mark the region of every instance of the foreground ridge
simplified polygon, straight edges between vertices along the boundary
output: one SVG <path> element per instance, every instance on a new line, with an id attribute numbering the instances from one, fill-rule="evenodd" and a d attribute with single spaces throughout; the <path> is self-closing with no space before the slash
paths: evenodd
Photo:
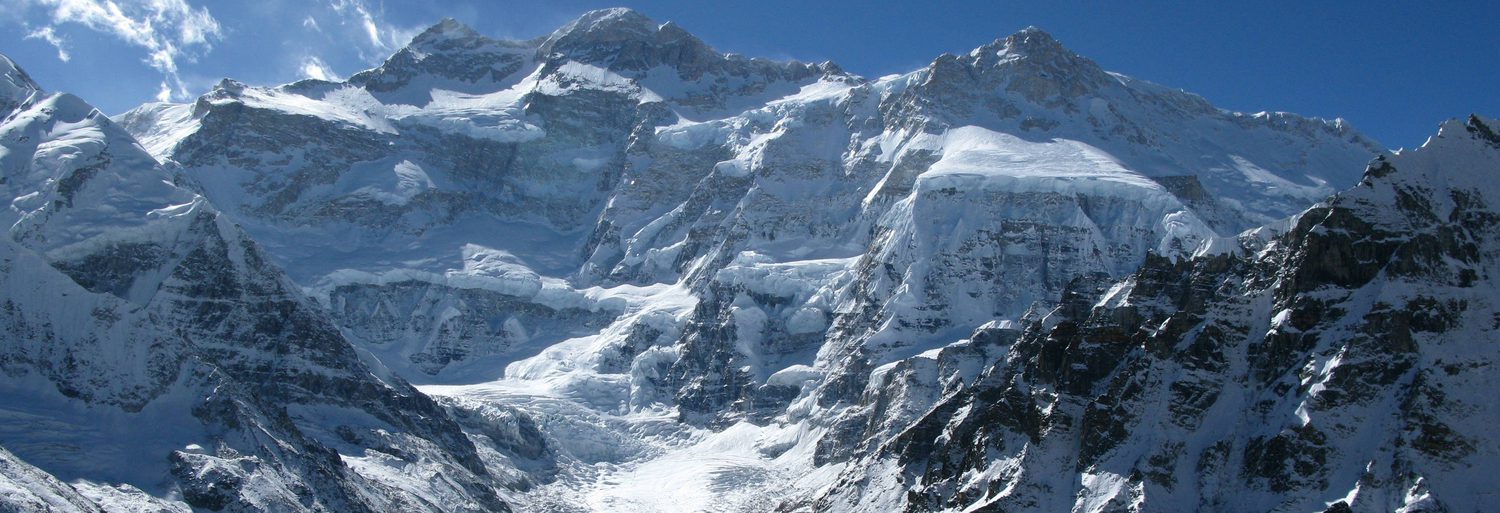
<path id="1" fill-rule="evenodd" d="M 1247 233 L 1190 259 L 1149 258 L 1142 268 L 1116 284 L 1086 284 L 1066 294 L 1062 304 L 1034 321 L 1011 329 L 984 327 L 970 338 L 1002 356 L 864 457 L 833 490 L 814 504 L 819 511 L 889 506 L 888 489 L 906 489 L 905 508 L 916 511 L 982 507 L 1021 510 L 1412 511 L 1483 510 L 1482 484 L 1473 477 L 1497 466 L 1494 426 L 1483 420 L 1498 414 L 1487 396 L 1494 361 L 1495 297 L 1490 284 L 1500 258 L 1494 225 L 1500 152 L 1489 121 L 1475 116 L 1466 123 L 1451 120 L 1423 149 L 1375 159 L 1360 184 L 1296 216 L 1285 226 Z M 938 360 L 963 358 L 957 349 Z"/>

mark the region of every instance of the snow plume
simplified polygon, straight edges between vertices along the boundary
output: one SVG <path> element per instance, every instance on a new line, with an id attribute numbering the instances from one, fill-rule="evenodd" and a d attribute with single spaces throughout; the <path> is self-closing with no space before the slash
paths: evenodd
<path id="1" fill-rule="evenodd" d="M 362 59 L 374 63 L 380 62 L 393 51 L 406 45 L 421 29 L 420 27 L 402 28 L 386 22 L 381 11 L 371 9 L 364 0 L 331 0 L 329 5 L 340 18 L 340 24 L 354 26 L 361 37 L 359 52 Z M 311 29 L 321 31 L 314 20 Z"/>
<path id="2" fill-rule="evenodd" d="M 178 73 L 178 59 L 191 59 L 212 49 L 212 43 L 222 37 L 220 24 L 205 7 L 194 7 L 185 0 L 25 0 L 21 3 L 50 9 L 50 23 L 28 35 L 49 42 L 58 48 L 60 59 L 67 61 L 66 53 L 55 33 L 55 26 L 67 23 L 76 23 L 93 30 L 113 36 L 131 45 L 144 49 L 147 53 L 146 63 L 164 75 L 157 98 L 163 101 L 188 98 L 188 92 Z"/>
<path id="3" fill-rule="evenodd" d="M 323 60 L 315 56 L 307 56 L 302 61 L 300 65 L 301 74 L 305 77 L 319 80 L 330 81 L 337 81 L 341 79 Z"/>

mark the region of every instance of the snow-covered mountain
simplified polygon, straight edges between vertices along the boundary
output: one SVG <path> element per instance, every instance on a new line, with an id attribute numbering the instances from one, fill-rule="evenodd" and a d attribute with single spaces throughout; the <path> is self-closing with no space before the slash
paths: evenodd
<path id="1" fill-rule="evenodd" d="M 1482 511 L 1488 509 L 1488 476 L 1500 470 L 1500 406 L 1492 397 L 1499 313 L 1494 279 L 1500 274 L 1500 214 L 1493 205 L 1500 196 L 1500 139 L 1493 120 L 1470 117 L 1467 122 L 1450 121 L 1420 149 L 1374 159 L 1359 185 L 1305 211 L 1275 229 L 1267 228 L 1207 246 L 1190 260 L 1152 256 L 1141 268 L 1117 283 L 1083 282 L 1057 307 L 1019 325 L 982 327 L 969 340 L 982 353 L 996 355 L 972 381 L 942 363 L 975 352 L 967 346 L 931 356 L 937 364 L 894 366 L 867 400 L 875 411 L 861 429 L 885 429 L 896 436 L 867 439 L 862 463 L 848 467 L 842 480 L 811 504 L 818 510 L 908 510 L 1081 511 Z M 880 412 L 906 401 L 903 382 L 929 383 L 936 379 L 957 383 L 913 421 L 886 428 Z"/>
<path id="2" fill-rule="evenodd" d="M 722 54 L 676 25 L 609 8 L 530 41 L 493 40 L 449 19 L 428 29 L 378 67 L 337 83 L 313 80 L 261 88 L 227 79 L 192 104 L 148 104 L 108 121 L 74 97 L 44 94 L 18 69 L 0 81 L 0 112 L 7 112 L 0 156 L 14 217 L 5 256 L 24 272 L 4 274 L 19 342 L 1 348 L 23 398 L 12 411 L 82 428 L 65 441 L 45 440 L 17 419 L 0 432 L 0 468 L 18 469 L 0 486 L 28 490 L 16 504 L 194 504 L 205 494 L 242 508 L 498 510 L 504 501 L 534 511 L 1318 510 L 1341 500 L 1355 512 L 1440 505 L 1465 512 L 1480 499 L 1456 469 L 1496 465 L 1483 373 L 1489 297 L 1484 173 L 1496 167 L 1489 121 L 1450 124 L 1422 150 L 1391 155 L 1340 121 L 1222 111 L 1195 95 L 1108 72 L 1033 28 L 905 74 L 868 80 L 826 63 L 779 62 Z M 184 432 L 140 451 L 175 455 L 169 470 L 113 474 L 116 460 L 64 458 L 58 446 L 129 447 L 141 433 L 112 428 L 142 415 Z M 246 405 L 232 422 L 194 405 L 207 396 Z M 38 287 L 69 291 L 63 301 L 34 292 Z"/>
<path id="3" fill-rule="evenodd" d="M 126 131 L 76 96 L 44 92 L 7 58 L 0 57 L 5 110 L 0 121 L 0 183 L 10 207 L 0 215 L 8 229 L 0 244 L 0 414 L 0 510 L 11 511 L 321 511 L 506 511 L 483 455 L 444 409 L 397 377 L 375 375 L 326 314 L 302 293 L 240 229 L 147 153 Z"/>
<path id="4" fill-rule="evenodd" d="M 179 163 L 212 201 L 238 220 L 303 285 L 317 291 L 349 328 L 389 358 L 386 364 L 451 381 L 489 372 L 581 331 L 533 328 L 560 320 L 591 332 L 621 312 L 589 297 L 589 286 L 675 284 L 702 291 L 725 268 L 842 264 L 846 283 L 809 283 L 840 288 L 831 304 L 807 306 L 803 326 L 864 347 L 912 338 L 874 358 L 908 356 L 996 317 L 1016 317 L 1037 300 L 1051 300 L 1076 274 L 1124 275 L 1152 251 L 1180 254 L 1210 236 L 1227 235 L 1295 212 L 1357 179 L 1355 172 L 1379 147 L 1341 124 L 1279 114 L 1245 115 L 1217 110 L 1198 97 L 1105 72 L 1034 28 L 906 75 L 871 81 L 844 73 L 831 64 L 778 63 L 717 53 L 680 28 L 617 9 L 592 12 L 544 38 L 525 42 L 488 39 L 450 20 L 431 27 L 380 67 L 339 83 L 305 81 L 272 89 L 227 82 L 192 105 L 149 104 L 120 118 L 157 156 Z M 756 382 L 793 362 L 746 362 Z M 801 346 L 804 354 L 821 345 L 821 335 Z M 533 306 L 467 307 L 519 301 Z"/>

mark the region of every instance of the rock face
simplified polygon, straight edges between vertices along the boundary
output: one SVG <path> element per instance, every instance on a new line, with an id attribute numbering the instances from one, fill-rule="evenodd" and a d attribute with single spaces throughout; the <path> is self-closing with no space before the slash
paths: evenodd
<path id="1" fill-rule="evenodd" d="M 1233 243 L 1184 259 L 1150 257 L 1141 268 L 1109 288 L 1071 290 L 1058 307 L 1024 326 L 1000 358 L 887 441 L 873 445 L 845 483 L 819 500 L 818 509 L 886 508 L 893 486 L 908 511 L 986 508 L 1001 511 L 1468 511 L 1485 509 L 1480 477 L 1496 470 L 1496 403 L 1487 396 L 1496 359 L 1494 277 L 1500 269 L 1500 233 L 1496 227 L 1500 149 L 1491 121 L 1472 116 L 1467 123 L 1450 122 L 1420 150 L 1374 159 L 1359 185 L 1294 217 L 1282 233 L 1248 232 Z"/>
<path id="2" fill-rule="evenodd" d="M 552 303 L 495 289 L 455 287 L 420 279 L 406 279 L 386 284 L 353 283 L 336 287 L 328 292 L 330 311 L 346 325 L 346 331 L 351 337 L 379 350 L 379 355 L 393 365 L 409 361 L 411 366 L 402 368 L 417 377 L 430 376 L 452 379 L 463 371 L 476 379 L 486 375 L 493 379 L 498 378 L 503 367 L 494 363 L 530 351 L 535 352 L 566 339 L 597 333 L 613 321 L 619 312 L 604 308 Z"/>
<path id="3" fill-rule="evenodd" d="M 19 511 L 70 509 L 112 511 L 154 508 L 247 511 L 506 511 L 473 443 L 440 406 L 395 376 L 376 377 L 321 309 L 301 292 L 238 227 L 143 150 L 127 132 L 78 97 L 41 92 L 14 68 L 5 79 L 31 88 L 0 123 L 0 172 L 11 207 L 2 217 L 9 231 L 0 243 L 0 329 L 7 335 L 0 347 L 0 447 L 7 487 L 25 487 L 24 495 L 5 494 L 4 507 Z M 410 472 L 444 473 L 444 482 L 413 479 L 393 470 L 404 467 Z M 422 498 L 441 495 L 455 499 L 439 505 Z"/>
<path id="4" fill-rule="evenodd" d="M 240 510 L 496 510 L 512 499 L 531 509 L 649 509 L 639 495 L 708 480 L 700 497 L 738 498 L 743 510 L 1254 511 L 1476 510 L 1483 485 L 1458 469 L 1494 467 L 1493 409 L 1483 400 L 1494 326 L 1489 184 L 1499 138 L 1488 120 L 1451 124 L 1422 151 L 1391 155 L 1340 121 L 1221 111 L 1197 96 L 1105 71 L 1033 28 L 902 75 L 869 80 L 827 64 L 785 63 L 721 54 L 682 29 L 621 8 L 591 12 L 548 35 L 524 42 L 489 39 L 450 19 L 431 27 L 380 66 L 339 83 L 310 80 L 269 88 L 227 80 L 191 104 L 149 104 L 107 121 L 74 97 L 44 95 L 13 65 L 0 83 L 6 193 L 13 198 L 6 252 L 7 330 L 23 334 L 0 352 L 8 385 L 45 404 L 82 404 L 112 419 L 146 415 L 183 428 L 147 450 L 173 456 L 141 475 L 113 476 L 56 454 L 64 443 L 120 446 L 131 432 L 79 431 L 77 442 L 36 440 L 0 431 L 0 445 L 76 492 L 33 478 L 26 504 L 119 501 Z M 17 406 L 7 411 L 93 427 L 104 423 Z M 622 482 L 648 483 L 627 494 L 609 488 Z M 63 300 L 24 292 L 65 289 Z M 724 465 L 688 475 L 687 464 Z"/>

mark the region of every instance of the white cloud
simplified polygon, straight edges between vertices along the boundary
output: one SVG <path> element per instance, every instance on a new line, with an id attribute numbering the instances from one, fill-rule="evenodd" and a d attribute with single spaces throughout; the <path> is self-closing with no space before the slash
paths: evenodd
<path id="1" fill-rule="evenodd" d="M 371 10 L 364 0 L 330 0 L 329 5 L 340 18 L 343 25 L 352 25 L 364 41 L 358 51 L 362 59 L 371 63 L 378 63 L 388 56 L 390 52 L 405 45 L 423 29 L 419 27 L 401 28 L 385 21 L 382 12 Z"/>
<path id="2" fill-rule="evenodd" d="M 304 18 L 302 23 L 303 27 L 312 30 L 316 32 L 321 32 L 321 28 L 316 21 L 312 16 L 308 16 Z"/>
<path id="3" fill-rule="evenodd" d="M 58 59 L 63 62 L 69 62 L 71 57 L 65 46 L 65 40 L 56 34 L 54 28 L 50 26 L 46 26 L 33 30 L 26 35 L 24 39 L 38 39 L 46 42 L 56 49 Z"/>
<path id="4" fill-rule="evenodd" d="M 212 42 L 222 37 L 220 25 L 205 7 L 193 7 L 184 0 L 26 0 L 21 1 L 50 9 L 50 25 L 37 30 L 55 36 L 54 27 L 68 23 L 78 24 L 99 32 L 111 35 L 133 46 L 142 48 L 147 54 L 146 62 L 163 75 L 162 86 L 157 99 L 186 98 L 189 94 L 178 72 L 178 59 L 190 59 L 212 49 Z M 58 47 L 61 57 L 66 54 L 61 46 L 45 36 L 36 36 Z"/>
<path id="5" fill-rule="evenodd" d="M 301 64 L 301 72 L 307 78 L 329 81 L 336 81 L 340 80 L 337 74 L 320 59 L 314 56 L 309 56 L 304 58 Z"/>
<path id="6" fill-rule="evenodd" d="M 155 97 L 158 102 L 171 102 L 173 90 L 168 84 L 166 80 L 163 80 L 160 84 L 159 90 Z"/>
<path id="7" fill-rule="evenodd" d="M 388 49 L 381 37 L 380 27 L 376 23 L 374 16 L 361 0 L 333 0 L 331 4 L 336 13 L 347 18 L 346 23 L 351 22 L 363 29 L 364 34 L 368 39 L 370 46 L 377 49 Z"/>

